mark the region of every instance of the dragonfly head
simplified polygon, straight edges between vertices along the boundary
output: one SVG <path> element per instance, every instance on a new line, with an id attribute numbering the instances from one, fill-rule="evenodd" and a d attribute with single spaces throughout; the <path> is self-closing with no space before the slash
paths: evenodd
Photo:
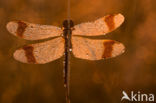
<path id="1" fill-rule="evenodd" d="M 63 24 L 64 29 L 69 29 L 73 28 L 74 24 L 72 20 L 65 20 L 64 19 Z"/>

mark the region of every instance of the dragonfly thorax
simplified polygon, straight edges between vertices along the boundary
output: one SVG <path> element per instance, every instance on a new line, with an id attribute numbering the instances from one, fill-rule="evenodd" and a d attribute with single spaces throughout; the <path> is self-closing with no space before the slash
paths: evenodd
<path id="1" fill-rule="evenodd" d="M 69 37 L 69 34 L 71 36 L 73 25 L 74 27 L 74 24 L 72 20 L 64 20 L 63 23 L 63 30 L 64 34 L 63 32 L 64 37 Z"/>

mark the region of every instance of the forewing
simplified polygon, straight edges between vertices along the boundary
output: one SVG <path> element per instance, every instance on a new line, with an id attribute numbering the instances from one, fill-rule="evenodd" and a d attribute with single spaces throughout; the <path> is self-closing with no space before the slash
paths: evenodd
<path id="1" fill-rule="evenodd" d="M 23 21 L 12 21 L 8 23 L 7 26 L 6 25 L 8 31 L 14 35 L 22 38 L 28 40 L 36 40 L 45 39 L 51 37 L 60 36 L 62 32 L 61 28 L 59 28 L 55 26 L 46 25 L 34 24 Z"/>
<path id="2" fill-rule="evenodd" d="M 74 26 L 73 35 L 77 35 L 88 36 L 92 36 L 105 35 L 105 34 L 110 32 L 114 30 L 122 24 L 124 20 L 124 16 L 121 14 L 115 14 L 113 15 L 108 15 L 101 18 L 93 22 L 90 22 L 84 23 Z"/>
<path id="3" fill-rule="evenodd" d="M 44 64 L 57 59 L 61 57 L 63 55 L 64 51 L 64 39 L 62 37 L 58 37 L 58 38 L 53 39 L 45 42 L 33 44 L 27 45 L 22 48 L 19 49 L 15 51 L 14 56 L 15 59 L 19 61 L 24 63 L 39 64 Z"/>
<path id="4" fill-rule="evenodd" d="M 115 57 L 123 53 L 125 49 L 124 45 L 123 44 L 113 40 L 94 40 L 81 37 L 79 37 L 73 36 L 72 39 L 72 51 L 75 57 L 83 59 L 94 60 L 106 59 L 107 58 Z"/>

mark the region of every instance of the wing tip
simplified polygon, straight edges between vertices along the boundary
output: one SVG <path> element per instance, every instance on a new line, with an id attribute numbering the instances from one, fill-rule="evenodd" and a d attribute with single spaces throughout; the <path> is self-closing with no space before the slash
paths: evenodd
<path id="1" fill-rule="evenodd" d="M 27 27 L 28 26 L 26 22 L 18 20 L 14 21 L 11 21 L 7 23 L 6 27 L 8 31 L 12 34 L 16 36 L 23 37 L 23 32 L 24 34 L 25 30 Z"/>
<path id="2" fill-rule="evenodd" d="M 116 27 L 120 26 L 124 21 L 125 20 L 124 16 L 120 13 L 119 13 L 115 15 L 114 20 Z"/>
<path id="3" fill-rule="evenodd" d="M 15 35 L 16 31 L 18 27 L 17 21 L 11 21 L 7 23 L 6 26 L 7 30 L 11 33 Z"/>
<path id="4" fill-rule="evenodd" d="M 19 49 L 17 50 L 13 53 L 13 57 L 14 59 L 23 63 L 27 63 L 27 59 L 26 59 L 24 50 L 23 49 Z"/>
<path id="5" fill-rule="evenodd" d="M 124 44 L 118 42 L 114 44 L 113 47 L 112 55 L 113 57 L 123 54 L 125 52 L 125 48 Z"/>
<path id="6" fill-rule="evenodd" d="M 13 58 L 18 61 L 23 63 L 32 64 L 36 64 L 36 62 L 31 62 L 27 59 L 29 59 L 26 54 L 24 49 L 21 48 L 21 49 L 16 50 L 13 54 Z"/>

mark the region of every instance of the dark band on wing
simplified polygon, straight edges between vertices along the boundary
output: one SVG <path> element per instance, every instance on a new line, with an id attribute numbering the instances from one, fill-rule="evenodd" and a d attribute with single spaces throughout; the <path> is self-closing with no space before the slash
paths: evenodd
<path id="1" fill-rule="evenodd" d="M 104 42 L 104 51 L 102 57 L 103 58 L 108 58 L 112 56 L 113 46 L 115 43 L 115 41 L 111 40 L 110 41 Z"/>
<path id="2" fill-rule="evenodd" d="M 33 54 L 33 52 L 34 48 L 31 46 L 24 46 L 23 49 L 25 51 L 25 55 L 27 59 L 28 63 L 36 63 L 36 60 Z"/>
<path id="3" fill-rule="evenodd" d="M 114 30 L 115 26 L 114 21 L 114 16 L 116 15 L 110 15 L 106 17 L 105 20 L 106 23 L 109 29 L 109 31 L 110 31 Z"/>
<path id="4" fill-rule="evenodd" d="M 21 21 L 16 22 L 18 23 L 18 26 L 16 34 L 17 36 L 22 37 L 24 32 L 25 32 L 25 30 L 27 26 L 27 24 Z"/>

